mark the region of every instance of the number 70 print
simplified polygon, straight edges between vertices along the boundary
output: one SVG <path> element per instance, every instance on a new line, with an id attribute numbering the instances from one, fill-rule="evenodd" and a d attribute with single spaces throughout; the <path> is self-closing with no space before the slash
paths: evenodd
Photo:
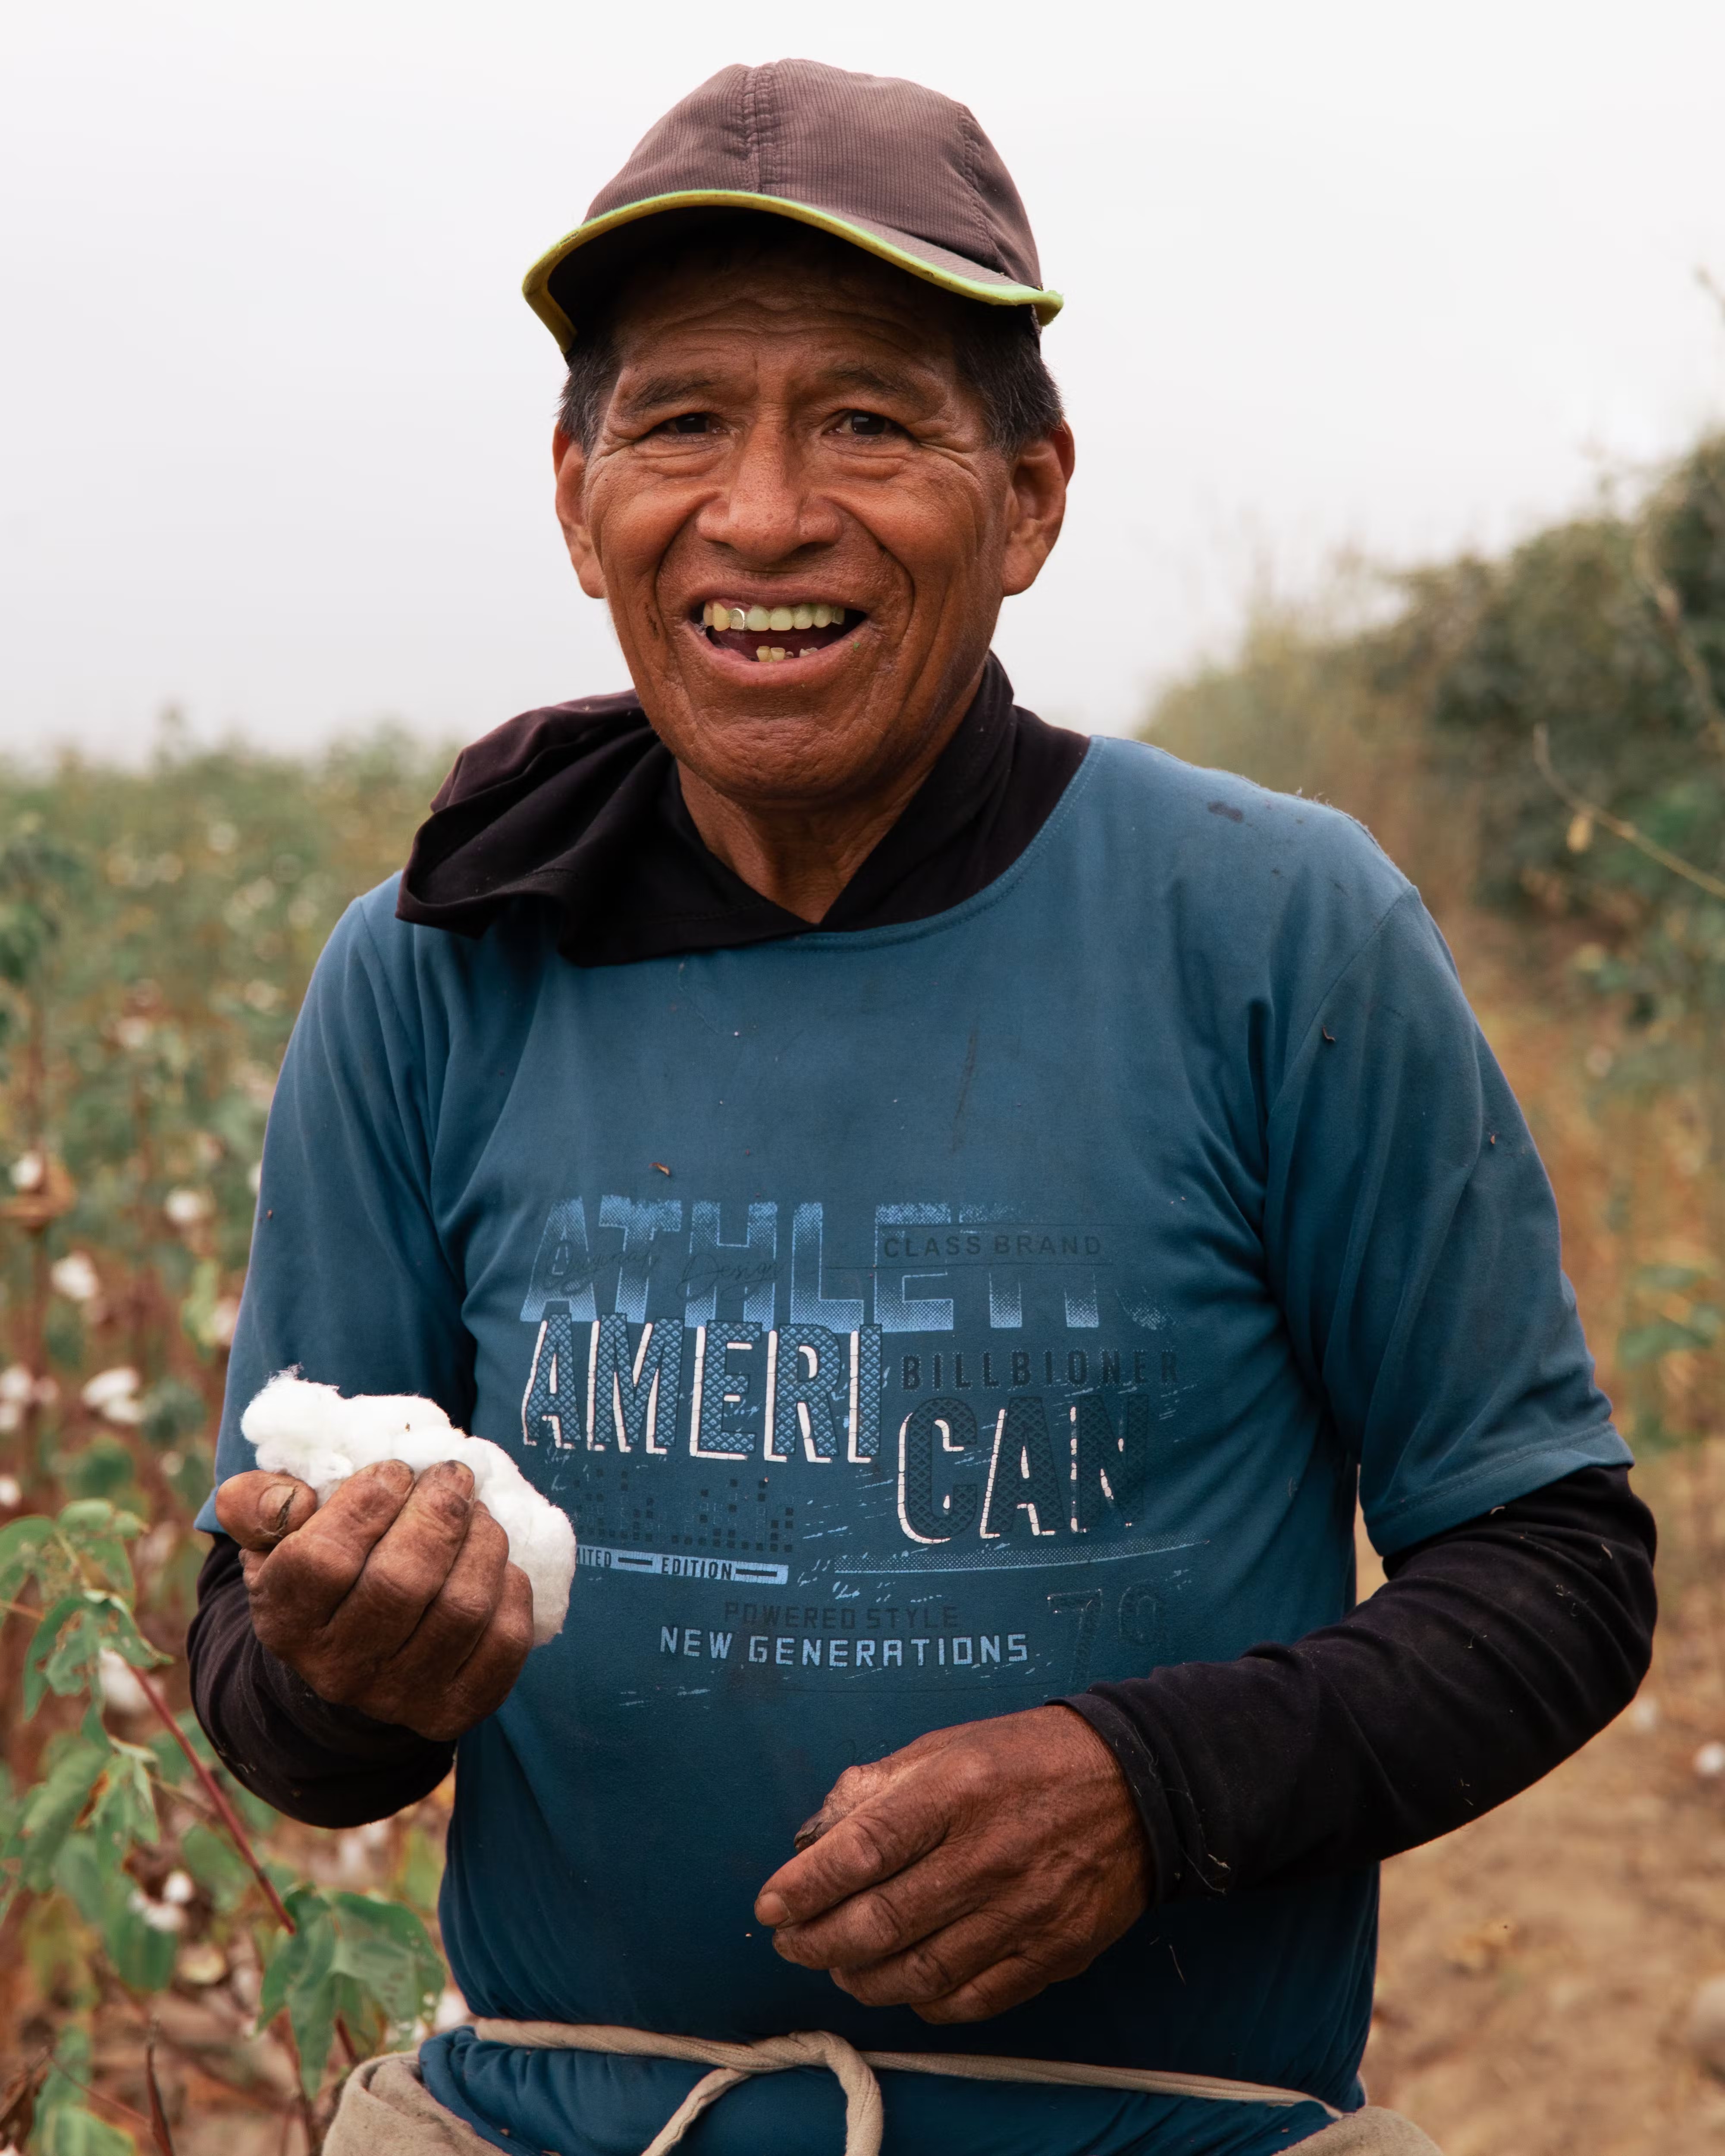
<path id="1" fill-rule="evenodd" d="M 1047 1594 L 1048 1607 L 1056 1614 L 1075 1614 L 1077 1620 L 1074 1644 L 1072 1689 L 1081 1690 L 1088 1683 L 1093 1650 L 1107 1597 L 1103 1589 L 1059 1590 Z M 1118 1598 L 1117 1620 L 1120 1639 L 1132 1645 L 1157 1651 L 1163 1643 L 1163 1620 L 1161 1601 L 1153 1589 L 1140 1582 L 1126 1587 Z"/>

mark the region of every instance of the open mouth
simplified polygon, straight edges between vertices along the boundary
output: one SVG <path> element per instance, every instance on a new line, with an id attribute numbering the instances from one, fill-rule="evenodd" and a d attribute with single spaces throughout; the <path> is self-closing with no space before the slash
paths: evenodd
<path id="1" fill-rule="evenodd" d="M 866 617 L 860 609 L 822 600 L 798 601 L 772 606 L 712 600 L 705 603 L 692 619 L 712 645 L 765 665 L 814 656 L 854 632 Z"/>

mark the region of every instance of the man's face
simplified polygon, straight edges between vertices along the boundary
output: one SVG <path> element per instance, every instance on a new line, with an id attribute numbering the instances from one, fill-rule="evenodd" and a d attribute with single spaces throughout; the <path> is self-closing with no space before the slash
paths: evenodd
<path id="1" fill-rule="evenodd" d="M 1065 429 L 1014 457 L 988 444 L 980 402 L 960 377 L 944 305 L 924 286 L 858 254 L 853 264 L 799 247 L 709 273 L 691 262 L 625 297 L 615 325 L 619 369 L 593 454 L 557 436 L 558 511 L 583 589 L 608 600 L 632 678 L 648 716 L 680 762 L 721 794 L 759 806 L 833 803 L 866 793 L 915 762 L 963 708 L 984 661 L 1001 600 L 1032 583 L 1059 531 L 1072 452 Z"/>

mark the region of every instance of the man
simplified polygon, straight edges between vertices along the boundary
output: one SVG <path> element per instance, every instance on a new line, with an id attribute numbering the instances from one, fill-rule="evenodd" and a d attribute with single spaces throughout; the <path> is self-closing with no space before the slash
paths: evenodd
<path id="1" fill-rule="evenodd" d="M 1549 1769 L 1632 1696 L 1650 1648 L 1651 1536 L 1579 1333 L 1543 1171 L 1415 892 L 1348 819 L 1127 744 L 1063 735 L 1018 709 L 988 647 L 1000 601 L 1031 584 L 1059 534 L 1074 453 L 1038 334 L 1055 311 L 1012 182 L 968 111 L 916 87 L 801 63 L 723 70 L 660 123 L 526 288 L 570 362 L 556 446 L 557 511 L 583 589 L 608 603 L 634 690 L 518 718 L 463 754 L 394 886 L 352 908 L 319 966 L 273 1109 L 193 1657 L 200 1716 L 237 1774 L 290 1813 L 331 1825 L 387 1815 L 459 1767 L 441 1922 L 456 1982 L 481 2019 L 351 2083 L 332 2148 L 639 2150 L 732 2042 L 834 2064 L 742 2081 L 689 2128 L 690 2147 L 764 2156 L 871 2145 L 875 2057 L 894 2156 L 1430 2148 L 1411 2124 L 1361 2107 L 1378 1859 L 1471 1818 Z M 566 1630 L 530 1656 L 526 1585 L 460 1470 L 375 1469 L 330 1497 L 252 1468 L 238 1413 L 287 1363 L 348 1391 L 429 1393 L 574 1514 L 583 1554 Z M 1352 1609 L 1355 1491 L 1392 1582 Z"/>

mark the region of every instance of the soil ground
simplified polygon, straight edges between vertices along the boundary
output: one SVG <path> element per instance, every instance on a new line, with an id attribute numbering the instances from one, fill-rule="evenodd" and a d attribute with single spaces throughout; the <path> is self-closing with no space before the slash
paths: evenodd
<path id="1" fill-rule="evenodd" d="M 1665 1611 L 1654 1668 L 1635 1705 L 1566 1765 L 1509 1804 L 1441 1841 L 1399 1857 L 1384 1867 L 1378 2006 L 1364 2070 L 1372 2099 L 1412 2116 L 1450 2156 L 1708 2156 L 1725 2150 L 1725 2082 L 1710 2076 L 1692 2054 L 1684 2033 L 1692 1999 L 1704 1980 L 1725 1974 L 1725 1777 L 1697 1774 L 1695 1758 L 1702 1743 L 1725 1737 L 1725 1704 L 1707 1586 L 1673 1503 L 1660 1507 L 1674 1578 L 1661 1578 Z"/>

